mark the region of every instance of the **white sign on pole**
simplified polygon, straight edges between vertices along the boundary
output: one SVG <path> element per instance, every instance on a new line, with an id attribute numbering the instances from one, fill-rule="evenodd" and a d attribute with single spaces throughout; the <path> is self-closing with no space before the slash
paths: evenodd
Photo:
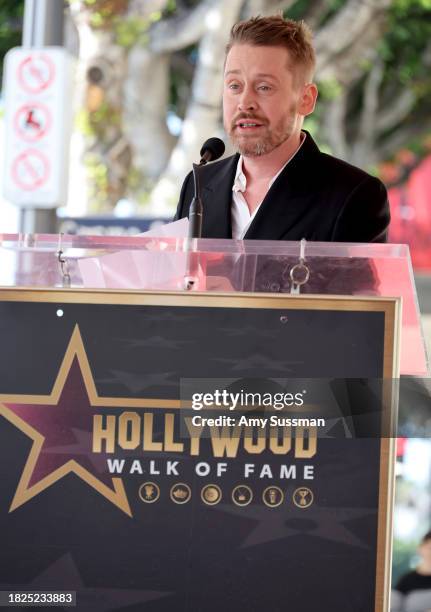
<path id="1" fill-rule="evenodd" d="M 3 192 L 6 199 L 21 207 L 54 208 L 65 203 L 66 196 L 69 150 L 72 114 L 73 58 L 62 47 L 23 48 L 19 47 L 11 50 L 6 54 L 4 72 L 5 116 L 5 160 L 3 180 Z"/>

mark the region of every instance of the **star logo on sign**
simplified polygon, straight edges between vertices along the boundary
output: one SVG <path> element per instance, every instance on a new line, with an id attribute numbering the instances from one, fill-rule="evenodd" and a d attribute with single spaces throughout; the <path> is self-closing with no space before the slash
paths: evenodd
<path id="1" fill-rule="evenodd" d="M 193 342 L 190 340 L 174 340 L 162 337 L 163 336 L 152 336 L 145 339 L 135 339 L 127 340 L 121 339 L 118 341 L 125 343 L 130 349 L 139 348 L 162 349 L 170 349 L 174 350 L 180 348 L 186 344 L 190 344 Z"/>
<path id="2" fill-rule="evenodd" d="M 274 330 L 257 329 L 253 326 L 249 325 L 240 328 L 236 327 L 232 327 L 220 328 L 220 331 L 225 333 L 226 335 L 231 336 L 238 337 L 236 336 L 248 337 L 252 335 L 258 335 L 263 337 L 270 338 L 274 337 Z"/>
<path id="3" fill-rule="evenodd" d="M 110 370 L 110 378 L 97 379 L 97 383 L 102 384 L 116 384 L 118 383 L 124 386 L 132 393 L 137 393 L 142 391 L 151 387 L 156 387 L 161 385 L 178 387 L 178 380 L 170 380 L 175 374 L 175 372 L 157 373 L 152 374 L 148 373 L 143 377 L 141 372 L 134 373 L 129 371 L 115 370 Z"/>
<path id="4" fill-rule="evenodd" d="M 4 590 L 65 591 L 76 591 L 79 612 L 109 612 L 133 605 L 142 604 L 171 596 L 171 592 L 136 589 L 108 588 L 100 586 L 89 586 L 83 578 L 70 553 L 66 553 L 27 583 L 14 584 L 0 583 L 0 588 Z"/>
<path id="5" fill-rule="evenodd" d="M 259 354 L 254 354 L 242 359 L 217 358 L 215 360 L 231 365 L 231 371 L 262 370 L 268 369 L 273 372 L 278 371 L 285 373 L 292 371 L 290 366 L 303 363 L 300 361 L 287 361 L 281 362 Z"/>
<path id="6" fill-rule="evenodd" d="M 310 537 L 316 537 L 354 547 L 367 549 L 368 545 L 355 535 L 353 529 L 349 527 L 349 522 L 353 520 L 368 517 L 376 514 L 376 510 L 372 508 L 352 508 L 320 506 L 316 504 L 306 509 L 300 509 L 294 506 L 288 508 L 282 506 L 272 509 L 257 505 L 251 505 L 244 508 L 239 508 L 222 504 L 216 509 L 227 513 L 256 521 L 255 525 L 242 543 L 240 548 L 247 548 L 305 533 Z M 304 530 L 302 525 L 307 526 Z M 303 522 L 305 516 L 307 521 Z"/>
<path id="7" fill-rule="evenodd" d="M 94 409 L 100 411 L 107 408 L 180 408 L 180 402 L 176 400 L 106 397 L 100 397 L 97 392 L 93 376 L 78 326 L 76 325 L 50 394 L 46 395 L 0 395 L 0 414 L 18 428 L 34 442 L 31 448 L 9 511 L 13 511 L 56 483 L 71 472 L 128 515 L 132 515 L 124 485 L 122 479 L 108 474 L 101 474 L 92 460 L 92 436 Z M 81 444 L 87 444 L 89 448 L 83 449 Z M 81 432 L 78 439 L 77 430 Z"/>

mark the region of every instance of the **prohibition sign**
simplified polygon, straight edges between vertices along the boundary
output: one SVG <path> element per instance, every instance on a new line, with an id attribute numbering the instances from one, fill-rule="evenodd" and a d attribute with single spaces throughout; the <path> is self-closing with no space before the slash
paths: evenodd
<path id="1" fill-rule="evenodd" d="M 50 57 L 45 54 L 40 54 L 38 55 L 30 55 L 21 62 L 18 67 L 18 79 L 20 84 L 25 91 L 34 94 L 39 93 L 49 87 L 53 81 L 55 70 L 54 64 Z"/>
<path id="2" fill-rule="evenodd" d="M 12 165 L 12 177 L 15 183 L 22 189 L 28 191 L 33 191 L 42 185 L 47 181 L 49 173 L 49 162 L 46 156 L 37 150 L 31 149 L 27 149 L 20 154 L 14 161 Z"/>
<path id="3" fill-rule="evenodd" d="M 35 103 L 25 105 L 18 109 L 14 117 L 14 127 L 18 135 L 24 140 L 28 142 L 36 141 L 42 138 L 50 128 L 51 124 L 51 114 L 49 110 L 46 106 L 36 103 Z"/>

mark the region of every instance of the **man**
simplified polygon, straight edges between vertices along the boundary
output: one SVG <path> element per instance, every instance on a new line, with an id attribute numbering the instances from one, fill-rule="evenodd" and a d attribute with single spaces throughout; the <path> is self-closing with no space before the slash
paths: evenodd
<path id="1" fill-rule="evenodd" d="M 224 128 L 239 153 L 201 169 L 202 196 L 204 209 L 202 237 L 214 238 L 260 239 L 265 240 L 301 240 L 360 242 L 384 242 L 389 221 L 389 209 L 385 187 L 378 179 L 355 167 L 321 152 L 309 134 L 301 130 L 305 117 L 313 112 L 317 97 L 317 87 L 312 81 L 316 61 L 310 31 L 304 23 L 273 16 L 254 18 L 238 23 L 232 28 L 230 40 L 227 46 L 224 75 L 223 106 Z M 175 219 L 188 216 L 190 204 L 194 194 L 192 172 L 184 180 Z"/>

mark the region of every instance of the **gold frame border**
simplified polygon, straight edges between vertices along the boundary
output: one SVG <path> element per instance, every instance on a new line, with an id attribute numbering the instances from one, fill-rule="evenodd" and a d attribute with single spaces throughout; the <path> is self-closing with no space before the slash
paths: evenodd
<path id="1" fill-rule="evenodd" d="M 38 302 L 62 304 L 75 303 L 118 305 L 195 306 L 241 308 L 269 308 L 291 310 L 318 310 L 383 312 L 385 316 L 383 363 L 383 379 L 399 378 L 400 337 L 401 333 L 401 309 L 402 299 L 398 297 L 306 295 L 308 296 L 284 294 L 201 292 L 191 293 L 167 291 L 114 290 L 74 289 L 25 287 L 21 288 L 0 287 L 0 301 L 19 302 Z M 390 594 L 392 542 L 392 507 L 394 495 L 395 438 L 382 438 L 380 456 L 379 497 L 376 560 L 375 612 L 385 612 L 389 610 Z M 394 399 L 386 397 L 392 407 L 392 418 L 396 418 Z"/>

